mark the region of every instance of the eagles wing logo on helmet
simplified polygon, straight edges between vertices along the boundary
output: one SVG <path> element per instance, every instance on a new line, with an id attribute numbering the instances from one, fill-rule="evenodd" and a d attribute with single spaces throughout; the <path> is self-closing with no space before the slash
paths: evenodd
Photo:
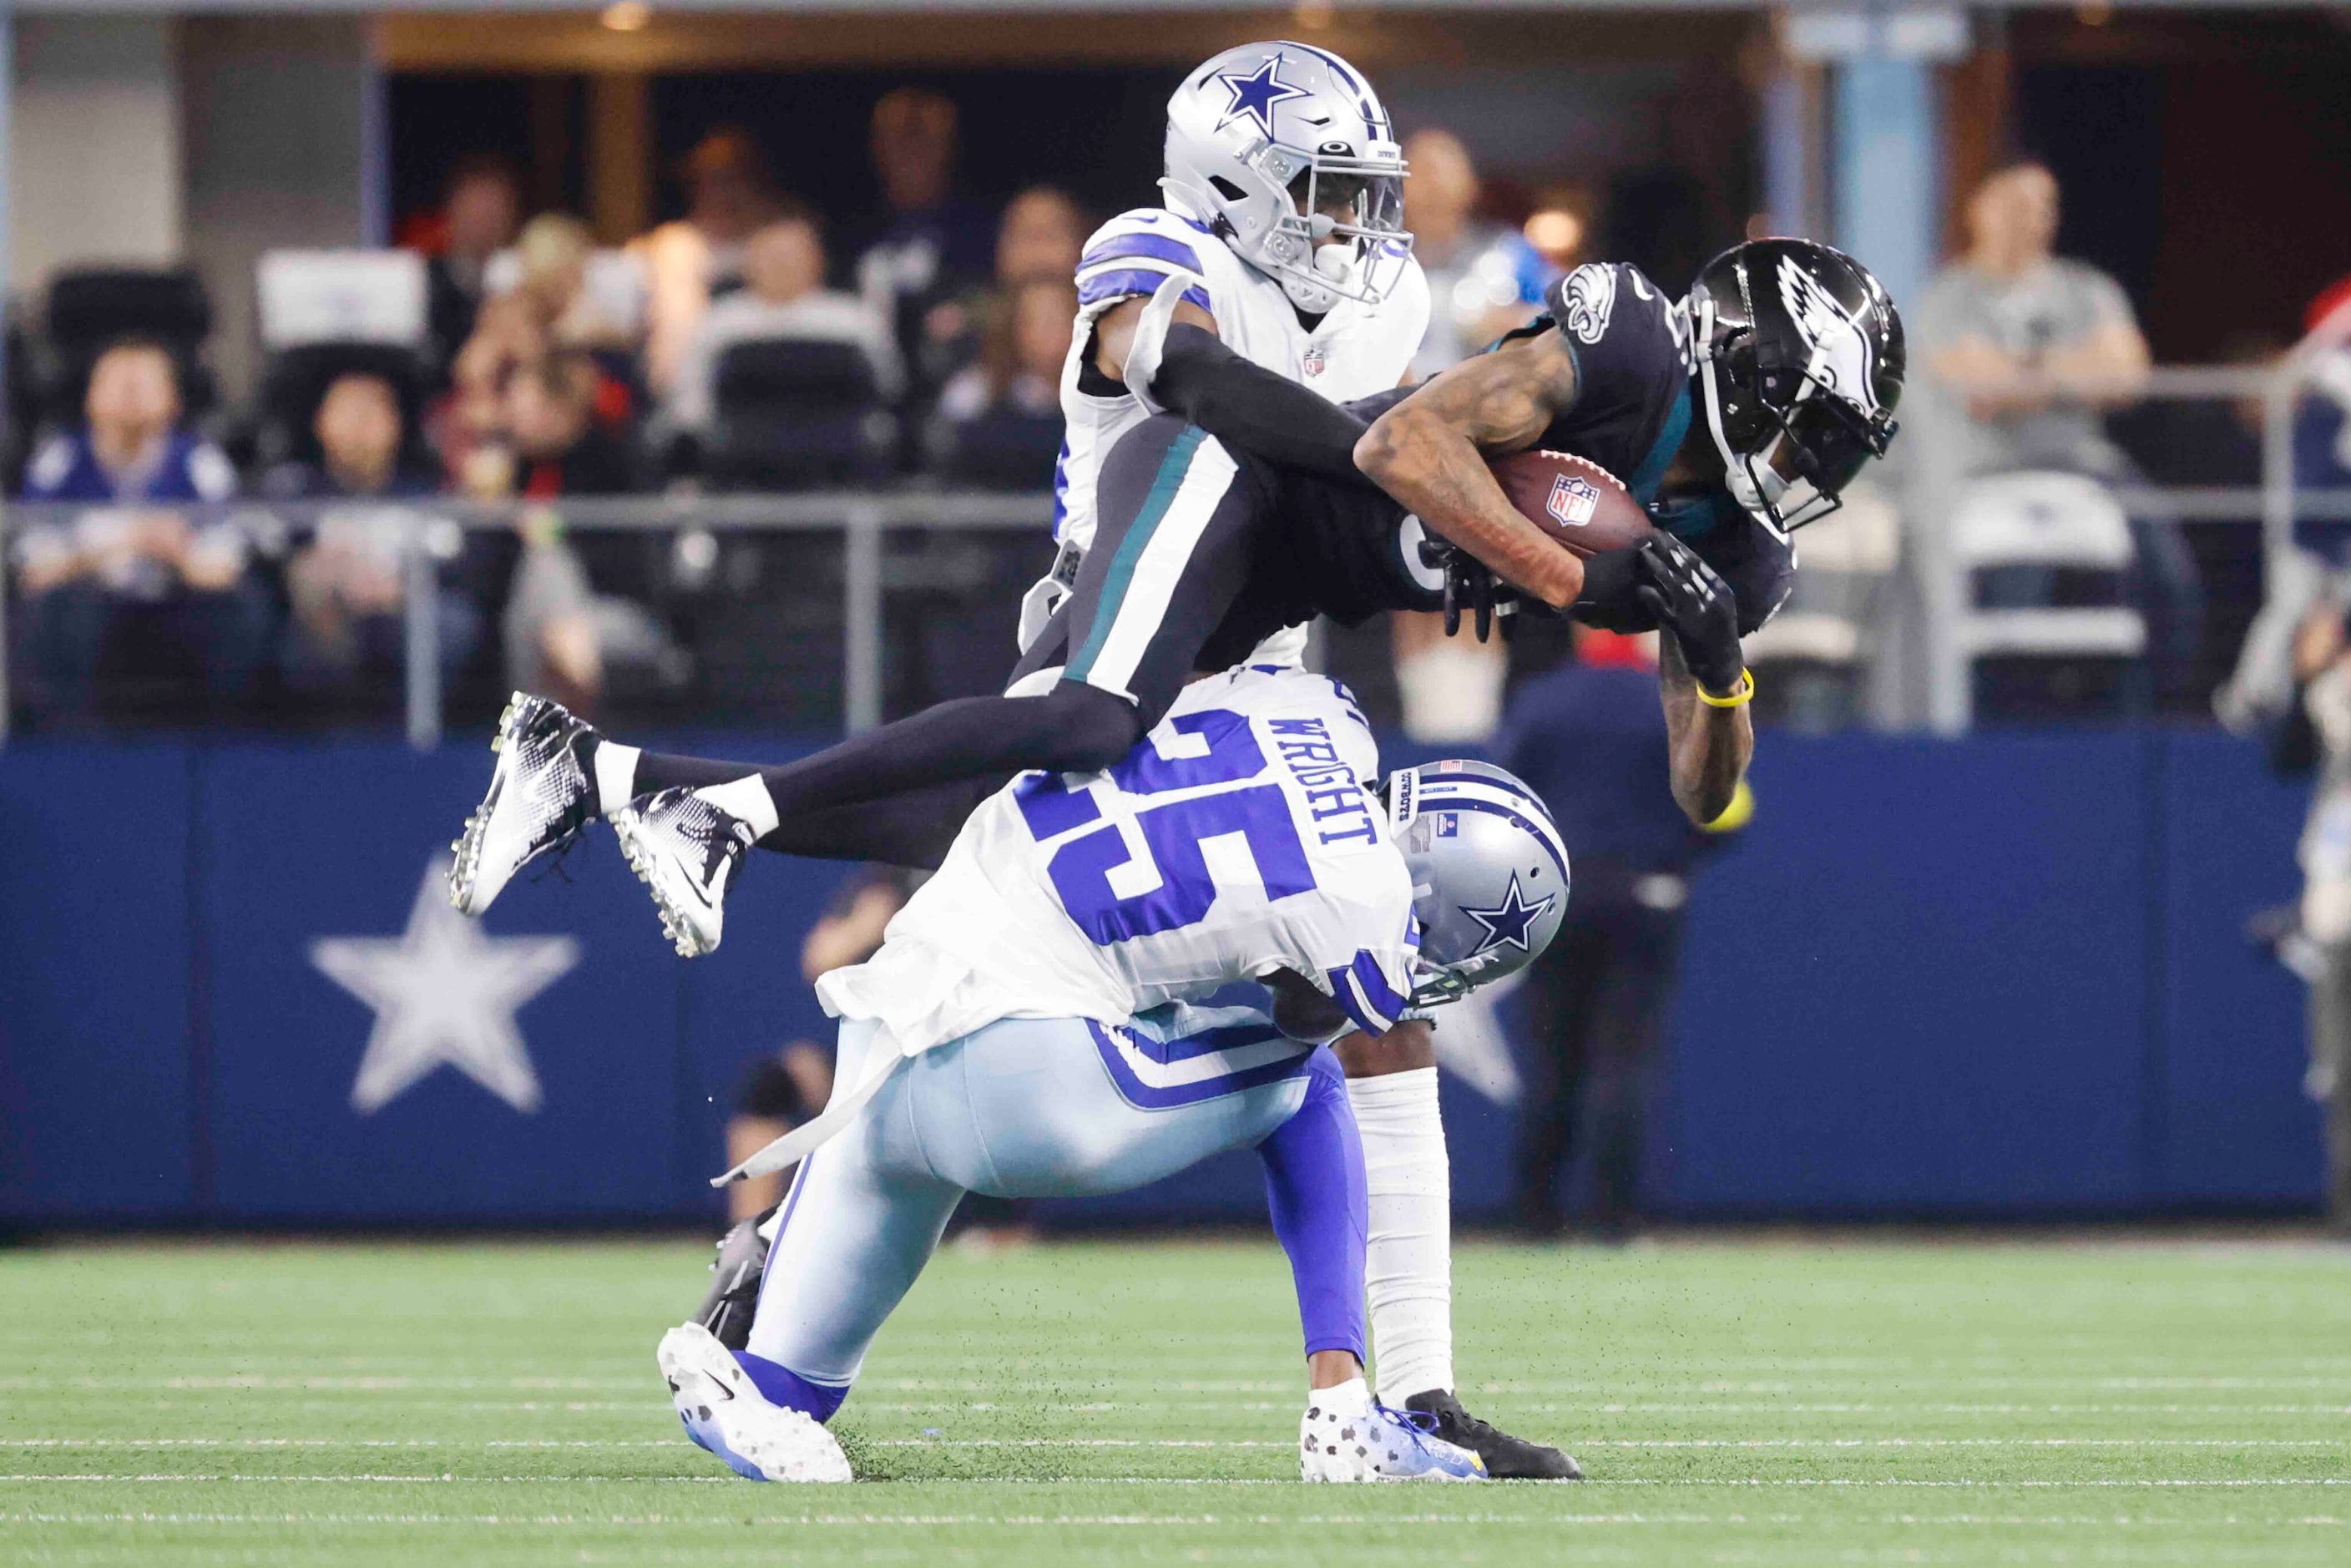
<path id="1" fill-rule="evenodd" d="M 1282 57 L 1279 54 L 1267 57 L 1255 70 L 1248 73 L 1229 72 L 1219 74 L 1216 79 L 1232 97 L 1216 129 L 1221 130 L 1241 119 L 1253 120 L 1261 134 L 1270 140 L 1275 135 L 1271 116 L 1274 106 L 1288 99 L 1311 97 L 1306 89 L 1282 82 L 1278 75 Z"/>
<path id="2" fill-rule="evenodd" d="M 1595 345 L 1605 333 L 1613 310 L 1617 287 L 1616 268 L 1607 264 L 1589 263 L 1575 267 L 1565 281 L 1562 297 L 1565 308 L 1562 324 L 1578 340 Z"/>
<path id="3" fill-rule="evenodd" d="M 1776 273 L 1782 304 L 1812 352 L 1805 372 L 1816 383 L 1851 401 L 1867 417 L 1880 413 L 1875 384 L 1870 338 L 1860 321 L 1792 256 L 1782 256 Z"/>

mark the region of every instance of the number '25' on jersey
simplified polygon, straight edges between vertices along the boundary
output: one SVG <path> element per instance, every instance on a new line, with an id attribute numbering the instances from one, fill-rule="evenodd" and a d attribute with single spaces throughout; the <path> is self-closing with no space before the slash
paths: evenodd
<path id="1" fill-rule="evenodd" d="M 1370 781 L 1378 761 L 1368 727 L 1343 687 L 1302 670 L 1247 666 L 1194 683 L 1120 765 L 1098 775 L 1024 774 L 973 812 L 942 867 L 890 924 L 883 949 L 868 964 L 825 976 L 818 995 L 836 1016 L 879 1019 L 910 1054 L 1004 1018 L 1082 1017 L 1115 1025 L 1170 1002 L 1199 1002 L 1229 984 L 1288 969 L 1313 980 L 1361 1029 L 1378 1033 L 1405 1012 L 1418 938 L 1410 877 Z"/>

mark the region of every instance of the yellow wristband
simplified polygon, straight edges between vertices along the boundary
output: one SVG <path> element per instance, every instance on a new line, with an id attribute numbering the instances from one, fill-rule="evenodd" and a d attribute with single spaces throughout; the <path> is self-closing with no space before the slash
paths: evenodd
<path id="1" fill-rule="evenodd" d="M 1748 704 L 1753 697 L 1755 691 L 1755 682 L 1750 671 L 1743 668 L 1737 688 L 1729 696 L 1717 696 L 1708 692 L 1701 683 L 1692 682 L 1699 701 L 1717 708 L 1733 708 Z"/>

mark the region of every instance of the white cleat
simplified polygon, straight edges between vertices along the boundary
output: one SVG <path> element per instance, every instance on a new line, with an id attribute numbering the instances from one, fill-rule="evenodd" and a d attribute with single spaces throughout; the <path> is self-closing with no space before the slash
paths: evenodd
<path id="1" fill-rule="evenodd" d="M 847 1458 L 831 1433 L 803 1412 L 772 1404 L 760 1393 L 730 1351 L 699 1323 L 688 1322 L 664 1334 L 656 1358 L 689 1437 L 749 1480 L 838 1484 L 854 1479 Z"/>
<path id="2" fill-rule="evenodd" d="M 755 838 L 751 826 L 693 790 L 674 787 L 640 800 L 612 814 L 611 821 L 632 870 L 651 892 L 665 933 L 682 957 L 695 957 L 714 951 L 722 937 L 724 900 L 740 862 Z"/>
<path id="3" fill-rule="evenodd" d="M 579 761 L 577 742 L 595 731 L 553 701 L 517 692 L 511 696 L 491 744 L 497 758 L 489 789 L 454 845 L 450 879 L 450 900 L 458 910 L 472 916 L 484 914 L 520 867 L 578 835 L 595 814 L 595 788 Z"/>
<path id="4" fill-rule="evenodd" d="M 1426 1481 L 1483 1481 L 1489 1478 L 1483 1461 L 1476 1453 L 1437 1437 L 1422 1424 L 1431 1418 L 1378 1405 L 1360 1382 L 1312 1393 L 1301 1428 L 1301 1481 L 1335 1483 Z"/>

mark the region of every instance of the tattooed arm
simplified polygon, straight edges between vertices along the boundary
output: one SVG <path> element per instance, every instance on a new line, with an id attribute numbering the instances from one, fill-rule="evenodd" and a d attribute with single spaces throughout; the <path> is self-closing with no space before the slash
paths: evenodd
<path id="1" fill-rule="evenodd" d="M 1427 529 L 1461 548 L 1510 583 L 1557 608 L 1574 602 L 1583 583 L 1583 563 L 1519 513 L 1493 477 L 1482 455 L 1520 450 L 1531 445 L 1576 395 L 1575 365 L 1560 334 L 1548 332 L 1505 344 L 1442 372 L 1381 416 L 1354 448 L 1355 463 L 1364 474 L 1419 517 Z"/>
<path id="2" fill-rule="evenodd" d="M 1719 820 L 1729 808 L 1753 753 L 1754 737 L 1749 706 L 1718 707 L 1698 701 L 1697 682 L 1687 667 L 1678 640 L 1667 631 L 1659 636 L 1659 679 L 1662 705 L 1669 727 L 1670 787 L 1674 799 L 1693 823 L 1703 828 Z"/>

